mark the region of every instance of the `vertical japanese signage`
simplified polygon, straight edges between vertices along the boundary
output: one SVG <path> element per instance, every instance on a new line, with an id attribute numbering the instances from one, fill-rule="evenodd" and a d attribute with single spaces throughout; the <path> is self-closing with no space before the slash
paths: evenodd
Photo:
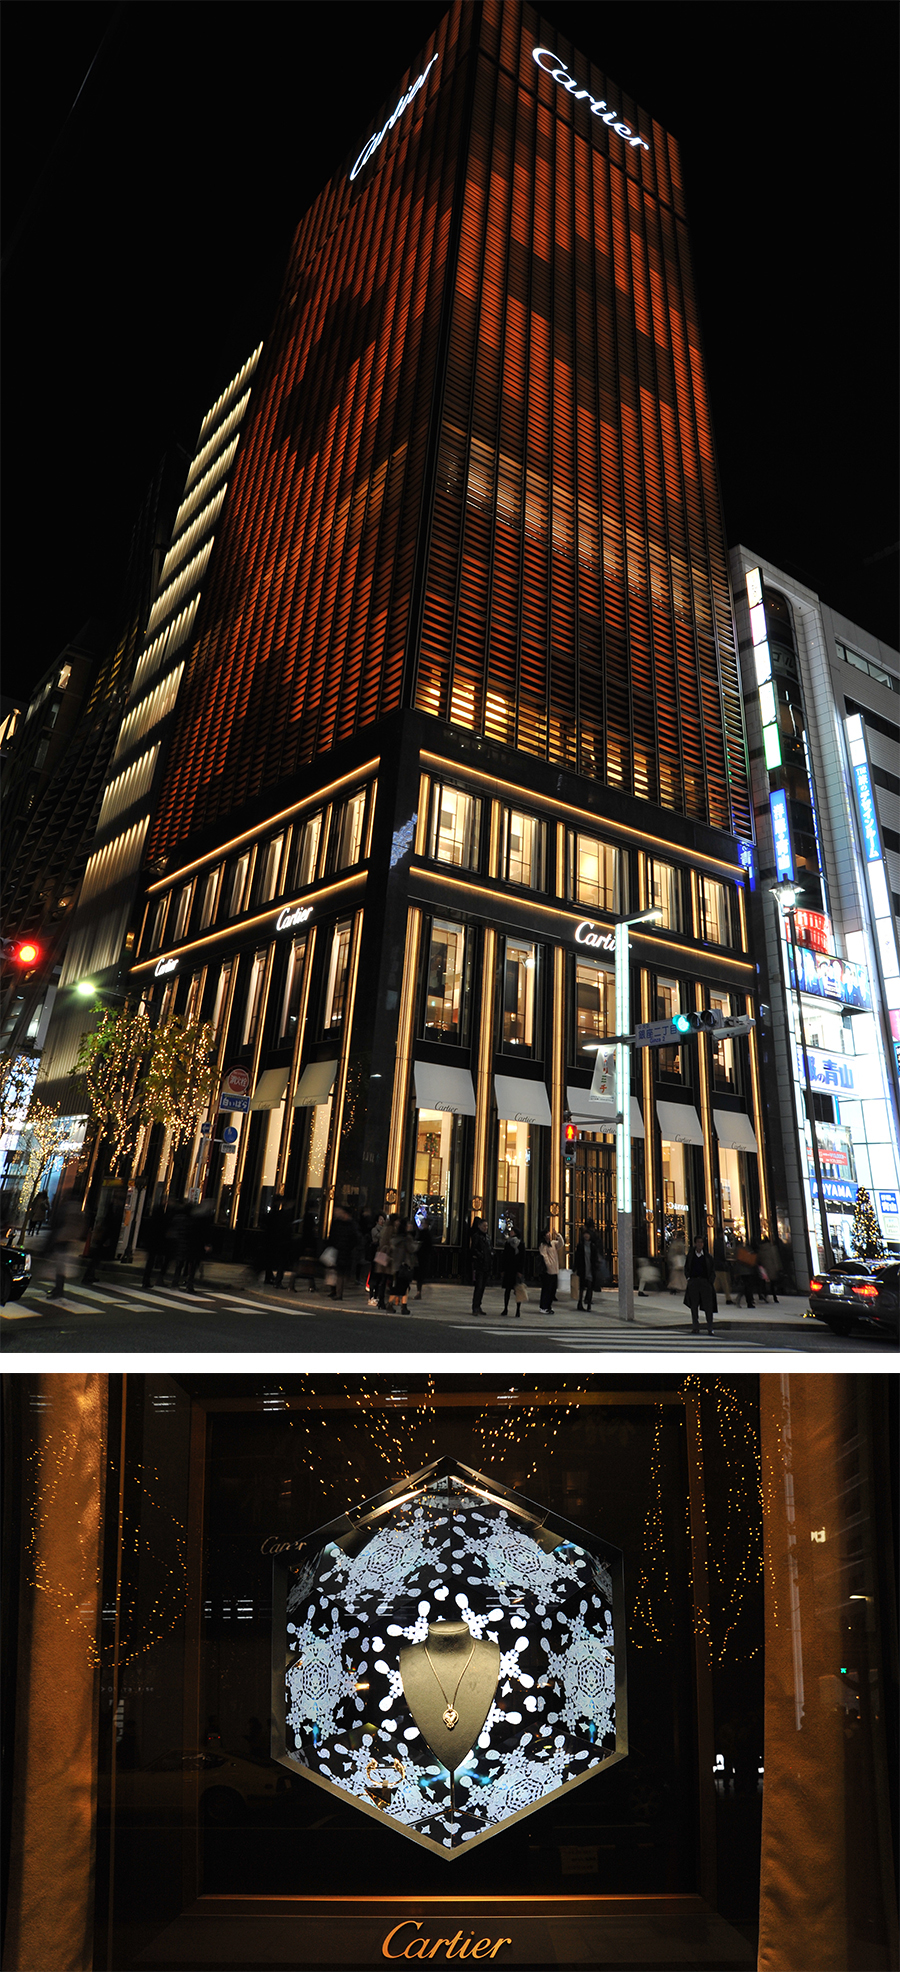
<path id="1" fill-rule="evenodd" d="M 787 807 L 787 796 L 785 790 L 776 790 L 770 794 L 770 813 L 775 855 L 776 871 L 778 880 L 793 880 L 794 875 Z"/>

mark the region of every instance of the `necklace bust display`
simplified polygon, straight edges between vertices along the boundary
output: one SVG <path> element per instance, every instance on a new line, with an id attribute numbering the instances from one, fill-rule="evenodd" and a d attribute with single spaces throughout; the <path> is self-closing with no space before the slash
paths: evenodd
<path id="1" fill-rule="evenodd" d="M 482 1729 L 496 1691 L 500 1665 L 500 1648 L 496 1640 L 474 1638 L 465 1622 L 451 1621 L 429 1624 L 427 1640 L 400 1648 L 399 1667 L 404 1695 L 415 1724 L 439 1760 L 451 1772 L 460 1765 Z"/>

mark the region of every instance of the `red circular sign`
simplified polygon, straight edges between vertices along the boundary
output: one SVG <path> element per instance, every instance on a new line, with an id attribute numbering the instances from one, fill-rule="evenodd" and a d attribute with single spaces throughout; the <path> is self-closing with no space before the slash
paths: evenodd
<path id="1" fill-rule="evenodd" d="M 247 1094 L 249 1089 L 250 1077 L 248 1070 L 241 1066 L 235 1066 L 228 1070 L 224 1078 L 223 1087 L 231 1094 L 241 1096 Z"/>

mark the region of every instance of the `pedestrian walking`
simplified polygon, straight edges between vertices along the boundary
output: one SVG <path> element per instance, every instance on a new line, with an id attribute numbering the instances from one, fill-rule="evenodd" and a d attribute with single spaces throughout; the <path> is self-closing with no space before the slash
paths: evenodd
<path id="1" fill-rule="evenodd" d="M 168 1224 L 167 1208 L 163 1200 L 158 1200 L 142 1225 L 143 1240 L 146 1256 L 142 1284 L 145 1290 L 151 1290 L 154 1265 L 158 1262 L 160 1274 L 160 1285 L 164 1274 Z"/>
<path id="2" fill-rule="evenodd" d="M 390 1251 L 392 1276 L 389 1300 L 392 1307 L 396 1307 L 399 1312 L 408 1312 L 408 1295 L 415 1267 L 418 1245 L 414 1223 L 408 1219 L 397 1223 L 392 1236 Z"/>
<path id="3" fill-rule="evenodd" d="M 707 1250 L 703 1234 L 698 1234 L 687 1257 L 684 1301 L 691 1313 L 693 1333 L 699 1334 L 699 1312 L 702 1307 L 705 1316 L 707 1331 L 712 1336 L 714 1315 L 717 1311 L 717 1302 L 714 1284 L 714 1262 Z"/>
<path id="4" fill-rule="evenodd" d="M 507 1225 L 506 1237 L 501 1257 L 501 1283 L 504 1292 L 503 1315 L 508 1316 L 509 1301 L 518 1286 L 523 1283 L 523 1264 L 524 1256 L 523 1247 L 514 1223 L 510 1221 Z M 515 1317 L 520 1317 L 520 1304 L 516 1296 L 515 1305 Z"/>
<path id="5" fill-rule="evenodd" d="M 473 1282 L 472 1315 L 478 1316 L 484 1313 L 482 1303 L 484 1290 L 490 1276 L 493 1255 L 488 1233 L 487 1223 L 484 1219 L 476 1217 L 473 1222 L 470 1237 L 470 1254 Z"/>
<path id="6" fill-rule="evenodd" d="M 599 1290 L 603 1287 L 606 1263 L 593 1219 L 587 1219 L 580 1230 L 573 1260 L 573 1268 L 579 1280 L 578 1311 L 591 1312 L 592 1298 L 595 1287 Z"/>
<path id="7" fill-rule="evenodd" d="M 344 1206 L 336 1204 L 333 1212 L 330 1239 L 334 1256 L 331 1266 L 334 1278 L 329 1290 L 330 1298 L 343 1299 L 345 1281 L 352 1268 L 357 1238 L 357 1230 L 353 1220 Z"/>
<path id="8" fill-rule="evenodd" d="M 109 1203 L 105 1208 L 99 1220 L 92 1229 L 82 1285 L 90 1285 L 95 1282 L 99 1265 L 110 1261 L 114 1257 L 122 1213 Z"/>
<path id="9" fill-rule="evenodd" d="M 540 1303 L 541 1311 L 547 1313 L 552 1312 L 558 1285 L 559 1270 L 565 1252 L 563 1240 L 558 1232 L 552 1232 L 549 1223 L 542 1233 L 539 1248 L 540 1257 L 543 1263 L 544 1271 L 541 1282 Z"/>
<path id="10" fill-rule="evenodd" d="M 428 1285 L 432 1275 L 433 1265 L 433 1241 L 429 1223 L 427 1219 L 418 1230 L 418 1249 L 413 1277 L 416 1287 L 415 1300 L 421 1300 L 424 1287 Z"/>
<path id="11" fill-rule="evenodd" d="M 644 1253 L 637 1258 L 637 1269 L 638 1293 L 640 1297 L 645 1298 L 651 1288 L 659 1286 L 661 1279 L 660 1270 L 657 1261 Z"/>
<path id="12" fill-rule="evenodd" d="M 767 1237 L 761 1241 L 758 1257 L 759 1272 L 761 1287 L 761 1298 L 766 1302 L 771 1295 L 772 1302 L 778 1306 L 778 1299 L 775 1289 L 780 1280 L 781 1268 L 780 1256 L 776 1245 L 771 1238 Z"/>
<path id="13" fill-rule="evenodd" d="M 288 1291 L 296 1292 L 298 1279 L 305 1291 L 315 1291 L 315 1278 L 318 1260 L 318 1234 L 316 1213 L 308 1206 L 299 1225 L 292 1229 L 292 1268 Z"/>
<path id="14" fill-rule="evenodd" d="M 669 1293 L 683 1292 L 686 1285 L 685 1263 L 686 1253 L 685 1243 L 681 1234 L 677 1232 L 672 1236 L 667 1249 L 668 1287 Z"/>
<path id="15" fill-rule="evenodd" d="M 756 1253 L 746 1243 L 738 1246 L 736 1258 L 735 1305 L 739 1306 L 743 1298 L 749 1311 L 754 1307 L 754 1290 L 758 1283 L 758 1261 Z"/>
<path id="16" fill-rule="evenodd" d="M 48 1293 L 48 1300 L 60 1299 L 64 1295 L 66 1279 L 73 1274 L 84 1246 L 84 1231 L 81 1204 L 69 1193 L 58 1206 L 53 1218 L 49 1253 L 54 1275 L 53 1284 Z"/>

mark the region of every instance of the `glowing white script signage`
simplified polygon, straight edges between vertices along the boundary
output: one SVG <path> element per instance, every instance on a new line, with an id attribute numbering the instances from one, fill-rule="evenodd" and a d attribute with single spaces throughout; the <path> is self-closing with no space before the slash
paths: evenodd
<path id="1" fill-rule="evenodd" d="M 577 927 L 574 935 L 576 943 L 590 947 L 599 948 L 609 951 L 613 951 L 615 947 L 615 936 L 613 931 L 600 931 L 589 921 L 582 921 Z"/>
<path id="2" fill-rule="evenodd" d="M 392 114 L 381 129 L 370 138 L 357 159 L 349 174 L 350 182 L 354 181 L 370 158 L 380 146 L 384 138 L 398 121 L 425 81 L 431 68 L 441 57 L 436 53 L 418 78 L 400 100 Z"/>
<path id="3" fill-rule="evenodd" d="M 533 58 L 539 67 L 573 96 L 574 100 L 588 100 L 592 113 L 609 126 L 632 147 L 638 146 L 649 152 L 650 146 L 625 123 L 619 119 L 619 112 L 610 109 L 604 99 L 594 99 L 589 90 L 579 85 L 560 58 L 547 48 L 536 48 L 532 50 Z"/>
<path id="4" fill-rule="evenodd" d="M 293 909 L 285 908 L 278 915 L 275 926 L 276 932 L 295 927 L 303 923 L 311 916 L 313 906 L 299 906 Z"/>
<path id="5" fill-rule="evenodd" d="M 174 958 L 159 960 L 154 969 L 154 977 L 160 977 L 175 972 L 178 968 L 179 961 Z"/>

